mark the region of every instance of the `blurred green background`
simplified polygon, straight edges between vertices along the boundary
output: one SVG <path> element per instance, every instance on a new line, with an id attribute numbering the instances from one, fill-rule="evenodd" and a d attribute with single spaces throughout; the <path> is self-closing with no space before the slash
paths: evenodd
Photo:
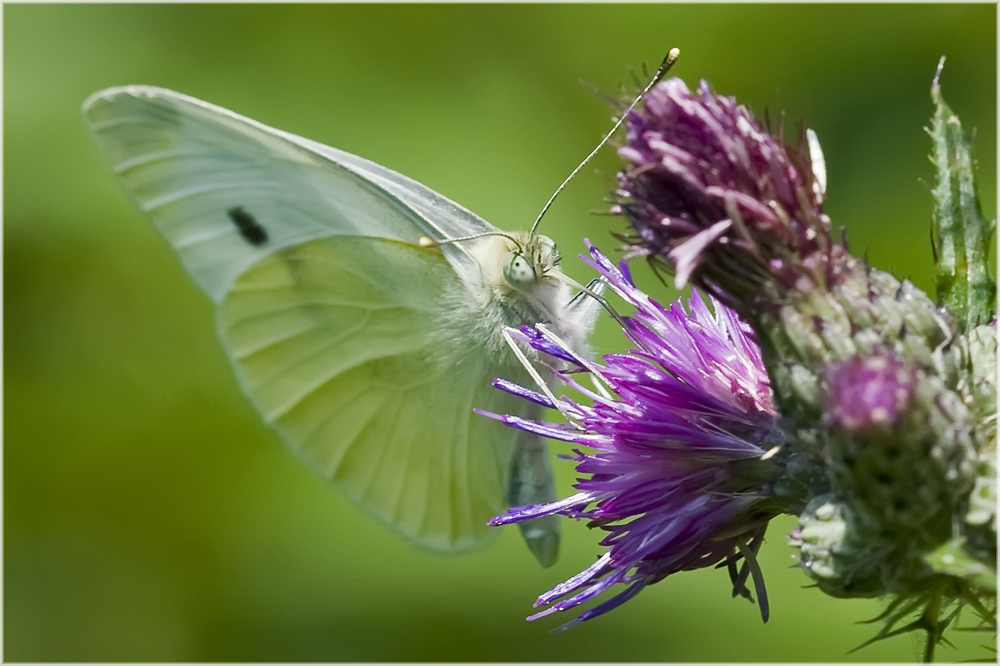
<path id="1" fill-rule="evenodd" d="M 672 45 L 684 53 L 674 72 L 693 86 L 700 77 L 754 109 L 805 119 L 823 142 L 829 176 L 827 213 L 848 230 L 853 250 L 927 289 L 932 286 L 930 242 L 929 88 L 939 57 L 946 54 L 943 93 L 975 137 L 984 213 L 996 215 L 996 7 L 992 5 L 740 5 L 376 6 L 322 5 L 4 5 L 4 18 L 4 659 L 8 661 L 498 661 L 908 661 L 918 657 L 916 638 L 902 637 L 847 655 L 876 630 L 857 623 L 881 612 L 878 601 L 836 601 L 808 588 L 784 541 L 795 521 L 775 520 L 761 555 L 773 610 L 766 626 L 750 603 L 730 598 L 726 574 L 712 569 L 667 579 L 602 619 L 550 636 L 561 618 L 525 623 L 535 597 L 589 564 L 597 553 L 596 535 L 567 520 L 562 558 L 553 569 L 540 570 L 511 527 L 489 548 L 459 557 L 440 557 L 405 543 L 367 518 L 294 460 L 241 395 L 215 337 L 211 307 L 157 233 L 130 204 L 95 151 L 78 111 L 88 94 L 113 84 L 144 83 L 173 88 L 289 131 L 362 155 L 420 180 L 505 229 L 529 224 L 550 193 L 610 126 L 610 110 L 594 89 L 613 94 L 643 62 L 655 65 Z M 619 161 L 609 148 L 568 189 L 542 226 L 562 247 L 570 274 L 588 278 L 573 259 L 586 235 L 610 251 L 621 220 L 598 216 Z M 952 634 L 959 648 L 938 653 L 947 660 L 981 656 L 992 636 Z M 603 321 L 596 342 L 602 352 L 622 346 L 612 326 Z M 572 486 L 572 469 L 562 462 L 558 480 L 563 494 Z M 675 296 L 646 279 L 652 293 L 664 300 Z"/>

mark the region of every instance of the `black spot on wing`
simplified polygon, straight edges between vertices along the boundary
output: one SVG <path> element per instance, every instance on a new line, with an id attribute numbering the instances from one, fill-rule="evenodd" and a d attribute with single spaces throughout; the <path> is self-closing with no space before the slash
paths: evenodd
<path id="1" fill-rule="evenodd" d="M 268 235 L 264 227 L 260 225 L 254 217 L 241 206 L 237 206 L 227 210 L 227 215 L 237 228 L 240 234 L 251 246 L 258 247 L 266 243 L 268 239 Z"/>

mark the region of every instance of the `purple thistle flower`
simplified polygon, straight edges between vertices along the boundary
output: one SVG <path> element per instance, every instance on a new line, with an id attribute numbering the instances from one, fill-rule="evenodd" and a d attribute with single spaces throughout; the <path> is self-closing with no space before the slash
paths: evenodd
<path id="1" fill-rule="evenodd" d="M 729 497 L 772 496 L 762 507 L 800 516 L 794 538 L 804 571 L 827 593 L 839 597 L 892 596 L 878 639 L 919 628 L 928 631 L 928 656 L 953 619 L 949 605 L 970 605 L 995 629 L 996 555 L 996 512 L 980 509 L 996 501 L 996 329 L 982 324 L 996 314 L 986 248 L 996 225 L 982 216 L 976 196 L 968 144 L 957 118 L 943 103 L 935 76 L 934 160 L 939 178 L 932 235 L 938 272 L 938 301 L 911 284 L 850 255 L 845 244 L 833 241 L 830 220 L 822 211 L 826 176 L 818 141 L 812 132 L 800 130 L 797 146 L 784 143 L 780 126 L 774 136 L 731 97 L 717 96 L 704 81 L 693 93 L 678 79 L 663 81 L 644 94 L 642 108 L 627 112 L 627 142 L 618 152 L 630 164 L 619 174 L 613 211 L 629 218 L 631 256 L 643 256 L 675 273 L 677 287 L 690 282 L 734 309 L 753 332 L 768 374 L 786 445 L 759 459 L 782 471 L 756 488 L 746 483 Z M 595 580 L 648 581 L 690 566 L 685 561 L 650 567 L 614 550 L 640 531 L 647 516 L 667 514 L 657 504 L 628 503 L 648 511 L 609 538 L 609 557 L 576 585 L 596 586 Z M 649 391 L 626 394 L 632 382 L 648 388 L 625 363 L 605 357 L 618 397 L 641 414 L 660 398 Z M 649 340 L 649 354 L 667 352 L 665 367 L 679 374 L 700 361 L 674 329 L 660 346 Z M 615 476 L 595 477 L 579 499 L 615 507 L 616 489 L 597 495 Z M 640 347 L 657 331 L 638 316 L 626 331 Z M 739 467 L 747 461 L 722 459 L 714 462 L 726 479 L 750 479 Z M 685 402 L 697 388 L 717 398 L 722 386 L 687 384 L 669 398 Z M 592 438 L 593 424 L 581 421 L 590 411 L 570 412 L 564 412 Z M 609 447 L 616 453 L 632 442 L 621 427 Z M 716 498 L 726 495 L 708 483 L 690 497 Z M 690 455 L 696 445 L 670 448 L 671 464 L 679 449 Z M 905 625 L 906 615 L 920 611 L 921 621 Z M 690 319 L 704 320 L 692 303 Z"/>
<path id="2" fill-rule="evenodd" d="M 550 503 L 515 507 L 489 524 L 502 525 L 555 514 L 584 519 L 609 533 L 600 543 L 609 548 L 593 565 L 539 597 L 535 606 L 552 605 L 528 619 L 573 608 L 621 584 L 626 588 L 562 628 L 607 612 L 672 573 L 717 565 L 728 567 L 735 593 L 751 598 L 745 580 L 752 573 L 765 622 L 767 617 L 766 597 L 754 557 L 769 519 L 782 510 L 768 486 L 781 470 L 765 453 L 784 439 L 777 423 L 768 377 L 752 334 L 730 309 L 711 299 L 712 310 L 700 296 L 664 308 L 635 288 L 624 264 L 617 268 L 589 243 L 591 258 L 587 261 L 618 294 L 637 309 L 631 317 L 622 319 L 635 350 L 603 356 L 603 363 L 591 363 L 577 357 L 542 326 L 522 328 L 515 336 L 550 359 L 559 380 L 591 400 L 588 406 L 564 395 L 554 401 L 542 394 L 498 379 L 495 386 L 534 402 L 559 409 L 570 423 L 545 423 L 482 412 L 509 425 L 547 437 L 583 445 L 591 451 L 574 451 L 580 477 L 575 495 Z M 581 374 L 590 374 L 599 389 L 586 388 L 580 381 Z"/>
<path id="3" fill-rule="evenodd" d="M 802 133 L 798 147 L 790 147 L 768 132 L 744 106 L 737 105 L 735 99 L 716 95 L 703 80 L 695 94 L 678 78 L 663 81 L 644 96 L 644 109 L 629 113 L 627 143 L 618 151 L 632 166 L 619 175 L 618 203 L 612 211 L 627 215 L 636 234 L 625 239 L 633 245 L 633 255 L 649 255 L 662 261 L 675 272 L 678 289 L 691 280 L 734 307 L 749 308 L 762 293 L 770 300 L 803 281 L 823 285 L 834 279 L 842 249 L 831 240 L 829 219 L 820 210 L 826 183 L 818 142 Z"/>

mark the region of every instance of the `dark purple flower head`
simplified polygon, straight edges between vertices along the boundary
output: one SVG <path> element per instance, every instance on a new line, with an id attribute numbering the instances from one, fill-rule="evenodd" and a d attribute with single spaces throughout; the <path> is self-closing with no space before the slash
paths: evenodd
<path id="1" fill-rule="evenodd" d="M 522 329 L 520 338 L 562 368 L 571 360 L 569 369 L 555 372 L 560 381 L 588 398 L 589 405 L 564 396 L 553 402 L 543 395 L 499 380 L 495 385 L 524 398 L 559 409 L 569 423 L 542 423 L 504 415 L 486 414 L 522 430 L 588 447 L 574 455 L 580 477 L 575 495 L 551 503 L 516 507 L 490 521 L 496 526 L 554 514 L 585 519 L 609 533 L 600 543 L 609 549 L 589 568 L 540 597 L 535 606 L 553 604 L 530 619 L 575 607 L 620 584 L 626 589 L 579 616 L 574 622 L 586 620 L 618 606 L 646 586 L 676 572 L 723 564 L 729 568 L 736 592 L 749 597 L 745 582 L 756 566 L 754 555 L 769 519 L 776 513 L 767 486 L 776 469 L 764 453 L 781 441 L 767 376 L 748 328 L 725 306 L 711 300 L 711 310 L 701 296 L 664 308 L 635 288 L 624 266 L 617 268 L 592 245 L 590 263 L 619 295 L 637 309 L 632 316 L 623 320 L 635 350 L 603 356 L 603 363 L 591 363 L 578 358 L 543 327 Z M 760 577 L 753 575 L 765 617 L 766 609 Z M 590 374 L 599 388 L 589 388 L 581 383 L 582 374 Z"/>
<path id="2" fill-rule="evenodd" d="M 821 212 L 826 176 L 815 135 L 801 135 L 798 147 L 787 146 L 758 123 L 749 111 L 730 97 L 717 96 L 703 80 L 696 93 L 690 92 L 682 80 L 675 78 L 663 81 L 644 96 L 644 109 L 631 112 L 627 121 L 627 144 L 618 151 L 632 166 L 619 175 L 619 204 L 613 209 L 628 216 L 636 234 L 628 238 L 635 254 L 647 254 L 667 261 L 667 266 L 675 271 L 678 288 L 691 280 L 734 305 L 750 306 L 763 291 L 765 298 L 776 298 L 786 289 L 803 286 L 803 280 L 821 285 L 833 278 L 842 249 L 831 240 L 829 219 Z"/>

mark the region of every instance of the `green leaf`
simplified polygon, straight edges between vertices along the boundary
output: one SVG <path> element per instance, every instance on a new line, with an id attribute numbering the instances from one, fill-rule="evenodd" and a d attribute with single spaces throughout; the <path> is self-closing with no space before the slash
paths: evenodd
<path id="1" fill-rule="evenodd" d="M 933 192 L 936 202 L 933 218 L 932 239 L 935 258 L 938 298 L 957 317 L 963 330 L 988 321 L 995 312 L 996 284 L 990 273 L 988 262 L 989 243 L 995 228 L 995 221 L 983 218 L 974 179 L 970 141 L 963 131 L 959 119 L 946 104 L 941 94 L 939 80 L 944 61 L 943 57 L 931 87 L 931 96 L 936 108 L 930 132 L 934 145 L 932 160 L 936 167 L 938 180 Z"/>

